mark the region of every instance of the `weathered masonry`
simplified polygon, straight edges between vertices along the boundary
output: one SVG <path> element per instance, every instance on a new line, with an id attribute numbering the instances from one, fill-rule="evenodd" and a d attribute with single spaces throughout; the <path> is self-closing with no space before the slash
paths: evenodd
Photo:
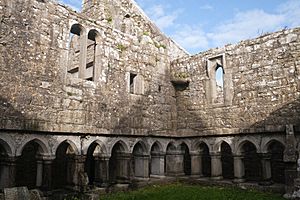
<path id="1" fill-rule="evenodd" d="M 0 0 L 0 189 L 18 186 L 26 186 L 30 189 L 37 188 L 45 192 L 66 188 L 83 191 L 89 186 L 108 187 L 117 183 L 129 184 L 134 181 L 145 181 L 170 177 L 188 177 L 213 181 L 228 180 L 238 184 L 246 182 L 268 186 L 277 183 L 285 188 L 286 193 L 291 195 L 298 187 L 297 166 L 300 126 L 300 28 L 284 30 L 240 43 L 210 50 L 191 56 L 159 30 L 145 15 L 133 0 L 83 0 L 83 10 L 79 13 L 51 0 Z M 216 74 L 219 69 L 222 73 L 223 83 L 217 85 Z"/>

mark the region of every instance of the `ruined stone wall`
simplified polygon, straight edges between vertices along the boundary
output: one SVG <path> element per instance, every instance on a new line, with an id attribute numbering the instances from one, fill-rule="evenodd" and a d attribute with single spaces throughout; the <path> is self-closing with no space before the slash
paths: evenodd
<path id="1" fill-rule="evenodd" d="M 138 37 L 140 41 L 143 35 L 149 35 L 153 40 L 156 46 L 170 46 L 168 53 L 171 60 L 185 56 L 188 54 L 185 50 L 169 38 L 165 36 L 136 3 L 134 0 L 83 0 L 83 8 L 82 13 L 96 20 L 96 21 L 100 21 L 115 29 L 120 30 L 119 31 Z"/>
<path id="2" fill-rule="evenodd" d="M 172 67 L 172 73 L 174 77 L 183 76 L 190 82 L 187 88 L 176 92 L 177 97 L 178 115 L 178 133 L 182 135 L 213 135 L 244 133 L 271 132 L 279 132 L 284 131 L 285 124 L 294 124 L 297 128 L 300 124 L 300 118 L 299 114 L 300 108 L 299 99 L 300 73 L 300 28 L 290 30 L 285 30 L 270 34 L 251 40 L 243 41 L 235 45 L 228 45 L 222 48 L 218 48 L 207 51 L 191 57 L 184 57 L 173 62 Z M 218 65 L 223 66 L 224 72 L 224 103 L 218 103 L 217 99 L 213 99 L 213 86 L 211 81 L 214 77 L 213 72 Z"/>
<path id="3" fill-rule="evenodd" d="M 144 34 L 140 36 L 129 35 L 114 29 L 106 24 L 87 17 L 83 14 L 77 13 L 66 7 L 50 1 L 24 0 L 0 0 L 0 7 L 0 88 L 1 93 L 0 100 L 0 129 L 61 132 L 70 133 L 154 135 L 170 135 L 175 134 L 176 124 L 176 102 L 174 89 L 169 79 L 169 70 L 170 64 L 168 44 L 160 45 L 155 43 L 152 35 Z M 87 30 L 96 29 L 100 36 L 99 66 L 95 66 L 99 73 L 96 80 L 90 81 L 70 76 L 68 72 L 70 30 L 72 25 L 78 23 Z M 130 72 L 138 75 L 139 83 L 136 87 L 139 92 L 131 95 L 129 91 Z"/>

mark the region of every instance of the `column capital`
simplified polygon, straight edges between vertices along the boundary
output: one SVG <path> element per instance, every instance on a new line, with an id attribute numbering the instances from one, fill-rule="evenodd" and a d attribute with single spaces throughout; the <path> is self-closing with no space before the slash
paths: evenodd
<path id="1" fill-rule="evenodd" d="M 271 153 L 260 153 L 259 155 L 261 159 L 267 160 L 271 159 Z"/>
<path id="2" fill-rule="evenodd" d="M 210 155 L 212 157 L 220 157 L 221 156 L 221 152 L 210 152 L 209 156 Z"/>

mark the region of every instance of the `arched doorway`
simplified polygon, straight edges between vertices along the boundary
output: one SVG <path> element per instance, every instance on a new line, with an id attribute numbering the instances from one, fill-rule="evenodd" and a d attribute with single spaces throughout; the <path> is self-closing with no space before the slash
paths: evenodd
<path id="1" fill-rule="evenodd" d="M 247 141 L 242 145 L 241 152 L 243 156 L 244 168 L 245 172 L 244 174 L 246 181 L 259 181 L 261 176 L 261 164 L 259 156 L 257 152 L 257 150 L 254 144 L 248 141 Z"/>
<path id="2" fill-rule="evenodd" d="M 180 146 L 180 148 L 182 152 L 184 155 L 183 159 L 184 161 L 183 160 L 184 170 L 184 174 L 187 175 L 191 175 L 191 157 L 190 155 L 188 146 L 184 143 L 183 142 Z"/>
<path id="3" fill-rule="evenodd" d="M 224 179 L 233 179 L 234 177 L 234 170 L 233 157 L 231 148 L 229 144 L 225 142 L 222 142 L 221 147 L 221 153 L 222 171 L 222 175 Z"/>
<path id="4" fill-rule="evenodd" d="M 204 177 L 210 177 L 211 175 L 211 158 L 209 150 L 209 148 L 206 143 L 201 143 L 199 146 L 201 154 L 202 160 L 202 173 Z"/>
<path id="5" fill-rule="evenodd" d="M 111 152 L 111 156 L 109 162 L 109 181 L 112 183 L 128 183 L 129 177 L 129 172 L 130 168 L 129 167 L 130 160 L 130 156 L 128 153 L 126 146 L 123 142 L 119 141 L 113 147 Z"/>
<path id="6" fill-rule="evenodd" d="M 23 147 L 22 151 L 21 156 L 18 157 L 16 163 L 16 186 L 20 187 L 21 186 L 26 186 L 30 189 L 36 188 L 42 186 L 42 168 L 43 166 L 41 156 L 43 152 L 42 148 L 39 143 L 35 140 L 29 142 Z"/>
<path id="7" fill-rule="evenodd" d="M 285 174 L 284 176 L 285 167 L 283 159 L 284 150 L 285 148 L 283 144 L 277 141 L 273 141 L 269 144 L 268 149 L 268 153 L 272 154 L 271 155 L 271 171 L 272 181 L 276 183 L 280 183 L 284 184 L 285 182 Z"/>
<path id="8" fill-rule="evenodd" d="M 156 142 L 152 145 L 151 150 L 151 167 L 150 171 L 151 175 L 158 176 L 163 176 L 164 174 L 165 168 L 164 170 L 165 164 L 165 156 L 158 142 Z"/>
<path id="9" fill-rule="evenodd" d="M 74 174 L 71 173 L 74 172 L 74 158 L 76 154 L 75 152 L 75 148 L 73 148 L 69 142 L 70 141 L 63 141 L 58 147 L 56 151 L 56 156 L 53 162 L 52 168 L 53 184 L 53 188 L 57 189 L 59 188 L 63 188 L 67 186 L 72 186 L 74 185 L 73 178 Z"/>
<path id="10" fill-rule="evenodd" d="M 0 193 L 4 188 L 8 187 L 12 187 L 13 186 L 12 183 L 15 182 L 10 179 L 14 179 L 15 175 L 10 173 L 15 171 L 14 170 L 10 168 L 13 167 L 9 161 L 9 155 L 7 154 L 11 153 L 11 149 L 9 147 L 7 143 L 0 139 Z"/>
<path id="11" fill-rule="evenodd" d="M 133 153 L 133 160 L 134 172 L 134 176 L 140 178 L 148 178 L 149 176 L 149 156 L 147 155 L 147 151 L 145 146 L 143 143 L 139 142 L 134 146 Z"/>

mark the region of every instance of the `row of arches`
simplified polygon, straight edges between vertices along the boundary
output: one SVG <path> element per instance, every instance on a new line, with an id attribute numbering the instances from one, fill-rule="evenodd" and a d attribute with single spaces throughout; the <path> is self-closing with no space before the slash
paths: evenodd
<path id="1" fill-rule="evenodd" d="M 109 155 L 105 146 L 98 142 L 91 143 L 87 150 L 86 155 L 79 155 L 75 145 L 71 141 L 66 140 L 59 144 L 57 148 L 54 156 L 47 155 L 40 140 L 33 140 L 28 142 L 22 149 L 21 155 L 12 159 L 10 153 L 9 147 L 4 141 L 0 140 L 0 154 L 1 158 L 0 167 L 0 188 L 11 186 L 26 186 L 30 188 L 39 187 L 45 189 L 55 189 L 62 188 L 66 186 L 78 188 L 85 184 L 101 186 L 122 182 L 127 184 L 132 178 L 145 180 L 151 177 L 176 176 L 210 177 L 216 179 L 229 179 L 239 181 L 266 181 L 280 183 L 284 183 L 284 165 L 283 158 L 284 146 L 281 142 L 274 140 L 268 143 L 264 154 L 258 153 L 256 146 L 251 141 L 245 141 L 241 143 L 239 151 L 233 153 L 231 145 L 224 141 L 220 143 L 220 152 L 212 152 L 206 143 L 201 142 L 197 145 L 197 148 L 190 151 L 189 146 L 184 142 L 177 144 L 171 141 L 164 150 L 160 142 L 157 141 L 153 143 L 149 152 L 146 144 L 142 141 L 138 141 L 134 146 L 131 153 L 126 143 L 120 140 L 113 144 Z M 13 181 L 11 177 L 15 177 Z"/>

